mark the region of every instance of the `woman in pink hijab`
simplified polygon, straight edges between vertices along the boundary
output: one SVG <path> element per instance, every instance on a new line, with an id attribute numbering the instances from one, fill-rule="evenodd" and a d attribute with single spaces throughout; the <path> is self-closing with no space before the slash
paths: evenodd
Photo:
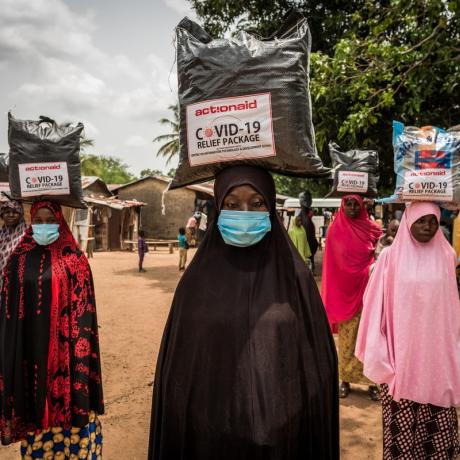
<path id="1" fill-rule="evenodd" d="M 357 195 L 347 195 L 343 197 L 340 210 L 328 230 L 324 255 L 321 294 L 333 332 L 339 332 L 339 373 L 341 380 L 339 396 L 343 398 L 347 397 L 350 391 L 350 383 L 369 385 L 369 395 L 374 400 L 379 400 L 378 388 L 362 374 L 362 363 L 356 359 L 354 353 L 362 306 L 363 295 L 369 278 L 369 270 L 374 261 L 374 252 L 382 231 L 376 224 L 369 219 L 362 196 Z"/>
<path id="2" fill-rule="evenodd" d="M 364 296 L 364 307 L 356 347 L 356 356 L 364 363 L 364 375 L 382 385 L 384 459 L 406 458 L 417 459 L 433 458 L 440 459 L 455 459 L 460 452 L 457 430 L 457 416 L 454 406 L 460 405 L 460 306 L 455 274 L 456 255 L 439 229 L 440 208 L 432 203 L 417 202 L 408 205 L 392 246 L 382 251 Z"/>

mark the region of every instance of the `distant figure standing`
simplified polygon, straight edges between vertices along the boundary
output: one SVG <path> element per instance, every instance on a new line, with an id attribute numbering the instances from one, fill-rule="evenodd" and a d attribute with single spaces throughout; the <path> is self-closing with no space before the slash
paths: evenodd
<path id="1" fill-rule="evenodd" d="M 396 219 L 392 219 L 388 225 L 385 235 L 380 238 L 377 245 L 374 255 L 375 259 L 377 259 L 382 251 L 384 249 L 392 244 L 397 233 L 399 226 L 400 222 Z"/>
<path id="2" fill-rule="evenodd" d="M 143 231 L 139 231 L 138 234 L 138 245 L 139 267 L 139 272 L 146 272 L 146 271 L 143 267 L 143 262 L 145 254 L 149 252 L 147 242 L 146 244 L 145 237 L 145 232 Z"/>
<path id="3" fill-rule="evenodd" d="M 372 400 L 379 400 L 379 393 L 377 387 L 363 375 L 363 367 L 354 354 L 356 340 L 363 303 L 363 296 L 369 277 L 369 273 L 374 260 L 374 254 L 377 243 L 382 234 L 381 229 L 369 219 L 363 199 L 358 195 L 347 195 L 342 198 L 341 207 L 335 219 L 329 227 L 323 262 L 323 274 L 321 290 L 322 297 L 329 319 L 334 331 L 338 330 L 339 340 L 339 373 L 342 381 L 339 388 L 339 397 L 346 398 L 350 392 L 350 383 L 356 384 L 369 385 L 369 394 Z"/>
<path id="4" fill-rule="evenodd" d="M 307 238 L 311 253 L 310 259 L 311 261 L 311 268 L 314 274 L 315 269 L 315 265 L 314 258 L 319 246 L 319 243 L 316 237 L 316 230 L 315 225 L 312 219 L 313 215 L 313 211 L 309 208 L 301 207 L 301 219 L 302 225 L 306 232 Z"/>
<path id="5" fill-rule="evenodd" d="M 179 271 L 185 270 L 185 266 L 187 261 L 187 253 L 189 246 L 187 240 L 185 228 L 181 227 L 180 229 L 179 227 L 178 243 L 179 251 Z"/>
<path id="6" fill-rule="evenodd" d="M 24 234 L 27 227 L 24 219 L 24 215 L 22 205 L 16 201 L 8 201 L 0 204 L 0 216 L 3 220 L 4 224 L 0 231 L 0 288 L 1 286 L 2 274 L 3 270 L 7 263 L 9 257 L 17 245 Z"/>
<path id="7" fill-rule="evenodd" d="M 203 212 L 201 212 L 200 218 L 198 226 L 197 237 L 198 242 L 202 241 L 205 235 L 207 227 L 207 215 Z"/>
<path id="8" fill-rule="evenodd" d="M 310 269 L 312 268 L 310 259 L 311 255 L 311 251 L 308 242 L 307 236 L 305 230 L 302 226 L 302 222 L 300 214 L 300 209 L 296 213 L 292 228 L 289 232 L 289 235 L 294 245 L 297 249 L 302 258 Z"/>
<path id="9" fill-rule="evenodd" d="M 192 244 L 196 237 L 196 230 L 198 225 L 198 221 L 199 215 L 195 214 L 190 217 L 186 225 L 186 229 L 187 241 L 190 247 Z"/>

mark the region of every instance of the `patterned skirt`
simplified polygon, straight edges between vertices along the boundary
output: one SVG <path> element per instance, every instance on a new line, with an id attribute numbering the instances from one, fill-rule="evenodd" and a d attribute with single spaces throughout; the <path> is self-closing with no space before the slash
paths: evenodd
<path id="1" fill-rule="evenodd" d="M 30 433 L 27 438 L 21 441 L 21 458 L 24 460 L 77 460 L 81 459 L 92 460 L 102 460 L 102 433 L 100 421 L 95 413 L 91 411 L 89 424 L 82 428 L 78 427 L 74 427 L 70 430 L 66 430 L 59 427 L 54 427 L 37 433 Z"/>
<path id="2" fill-rule="evenodd" d="M 388 391 L 388 387 L 385 383 L 381 388 L 381 392 L 383 415 L 383 460 L 402 459 L 420 460 L 424 459 L 453 460 L 460 454 L 460 448 L 458 436 L 458 422 L 455 407 L 445 408 L 427 404 L 420 404 L 403 398 L 398 402 L 394 401 Z"/>
<path id="3" fill-rule="evenodd" d="M 342 381 L 356 384 L 369 385 L 375 385 L 363 375 L 363 364 L 355 357 L 355 349 L 361 314 L 359 313 L 350 320 L 338 324 L 339 345 L 338 346 L 339 376 Z"/>

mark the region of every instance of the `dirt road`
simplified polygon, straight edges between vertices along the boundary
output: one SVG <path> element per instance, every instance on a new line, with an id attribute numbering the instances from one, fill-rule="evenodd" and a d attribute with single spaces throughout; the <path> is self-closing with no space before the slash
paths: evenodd
<path id="1" fill-rule="evenodd" d="M 140 274 L 136 270 L 137 256 L 133 253 L 123 252 L 97 253 L 91 261 L 95 282 L 100 331 L 104 387 L 107 413 L 101 418 L 104 436 L 104 460 L 145 460 L 148 442 L 153 373 L 162 334 L 174 291 L 180 275 L 177 270 L 177 254 L 171 255 L 165 252 L 157 252 L 147 255 L 145 263 L 147 272 Z M 380 404 L 369 401 L 363 388 L 355 391 L 341 403 L 341 433 L 342 459 L 347 460 L 381 459 L 381 417 Z M 19 446 L 0 447 L 0 460 L 18 460 Z"/>

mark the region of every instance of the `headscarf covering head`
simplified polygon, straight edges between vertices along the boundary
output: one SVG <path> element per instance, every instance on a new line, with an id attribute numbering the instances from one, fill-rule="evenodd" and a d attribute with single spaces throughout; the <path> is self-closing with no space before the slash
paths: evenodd
<path id="1" fill-rule="evenodd" d="M 460 306 L 455 273 L 456 258 L 455 253 L 439 228 L 430 242 L 420 243 L 411 234 L 411 225 L 423 216 L 435 215 L 438 220 L 441 212 L 436 204 L 425 202 L 415 202 L 408 205 L 401 221 L 398 232 L 392 245 L 382 251 L 364 295 L 364 307 L 356 347 L 356 355 L 364 364 L 364 374 L 374 382 L 388 384 L 390 394 L 397 402 L 402 398 L 425 404 L 429 403 L 438 406 L 447 407 L 460 405 L 460 318 Z M 424 382 L 415 386 L 413 382 Z"/>
<path id="2" fill-rule="evenodd" d="M 323 275 L 321 293 L 330 322 L 334 329 L 336 324 L 353 318 L 362 308 L 362 297 L 367 284 L 370 268 L 374 261 L 374 252 L 377 243 L 382 234 L 381 228 L 369 219 L 362 196 L 351 194 L 343 197 L 340 209 L 328 230 L 323 265 Z M 359 215 L 355 218 L 348 217 L 345 212 L 345 200 L 355 199 L 360 207 Z"/>
<path id="3" fill-rule="evenodd" d="M 236 187 L 244 185 L 250 185 L 259 193 L 263 196 L 272 216 L 275 211 L 276 205 L 276 191 L 274 182 L 272 176 L 266 171 L 260 168 L 246 165 L 240 165 L 227 168 L 220 172 L 216 178 L 214 189 L 218 211 L 222 211 L 223 202 L 230 190 Z"/>
<path id="4" fill-rule="evenodd" d="M 24 214 L 23 208 L 21 203 L 17 201 L 13 200 L 7 200 L 9 201 L 1 202 L 0 205 L 0 217 L 3 217 L 3 215 L 7 209 L 11 209 L 16 212 L 23 216 Z"/>
<path id="5" fill-rule="evenodd" d="M 52 212 L 57 221 L 59 225 L 59 238 L 53 243 L 48 246 L 53 247 L 68 247 L 70 246 L 72 250 L 76 250 L 78 245 L 73 236 L 71 231 L 66 222 L 60 205 L 52 201 L 44 200 L 46 201 L 38 201 L 33 204 L 30 211 L 31 219 L 33 220 L 39 209 L 46 208 Z M 31 237 L 34 232 L 31 225 L 27 231 L 27 235 Z"/>
<path id="6" fill-rule="evenodd" d="M 215 196 L 218 209 L 222 209 L 223 199 L 232 188 L 242 185 L 250 185 L 262 195 L 272 213 L 272 230 L 261 242 L 241 250 L 225 243 L 216 224 L 209 228 L 192 261 L 182 277 L 176 290 L 157 363 L 154 391 L 149 458 L 153 460 L 178 457 L 184 451 L 191 458 L 217 458 L 224 460 L 239 458 L 258 458 L 266 453 L 265 446 L 269 444 L 270 453 L 289 450 L 284 459 L 309 458 L 310 452 L 322 452 L 325 458 L 338 458 L 338 411 L 336 355 L 323 307 L 313 276 L 291 242 L 275 211 L 275 187 L 271 175 L 265 171 L 251 166 L 233 166 L 222 171 L 215 181 Z M 193 447 L 186 441 L 189 428 L 186 420 L 193 420 L 195 433 Z M 222 401 L 217 408 L 215 400 Z"/>
<path id="7" fill-rule="evenodd" d="M 24 218 L 24 212 L 21 203 L 17 201 L 10 200 L 0 204 L 0 217 L 2 217 L 7 209 L 11 209 L 20 214 L 19 223 L 14 227 L 9 227 L 5 225 L 0 229 L 0 280 L 2 277 L 1 275 L 9 257 L 16 247 L 24 234 L 27 228 Z"/>

